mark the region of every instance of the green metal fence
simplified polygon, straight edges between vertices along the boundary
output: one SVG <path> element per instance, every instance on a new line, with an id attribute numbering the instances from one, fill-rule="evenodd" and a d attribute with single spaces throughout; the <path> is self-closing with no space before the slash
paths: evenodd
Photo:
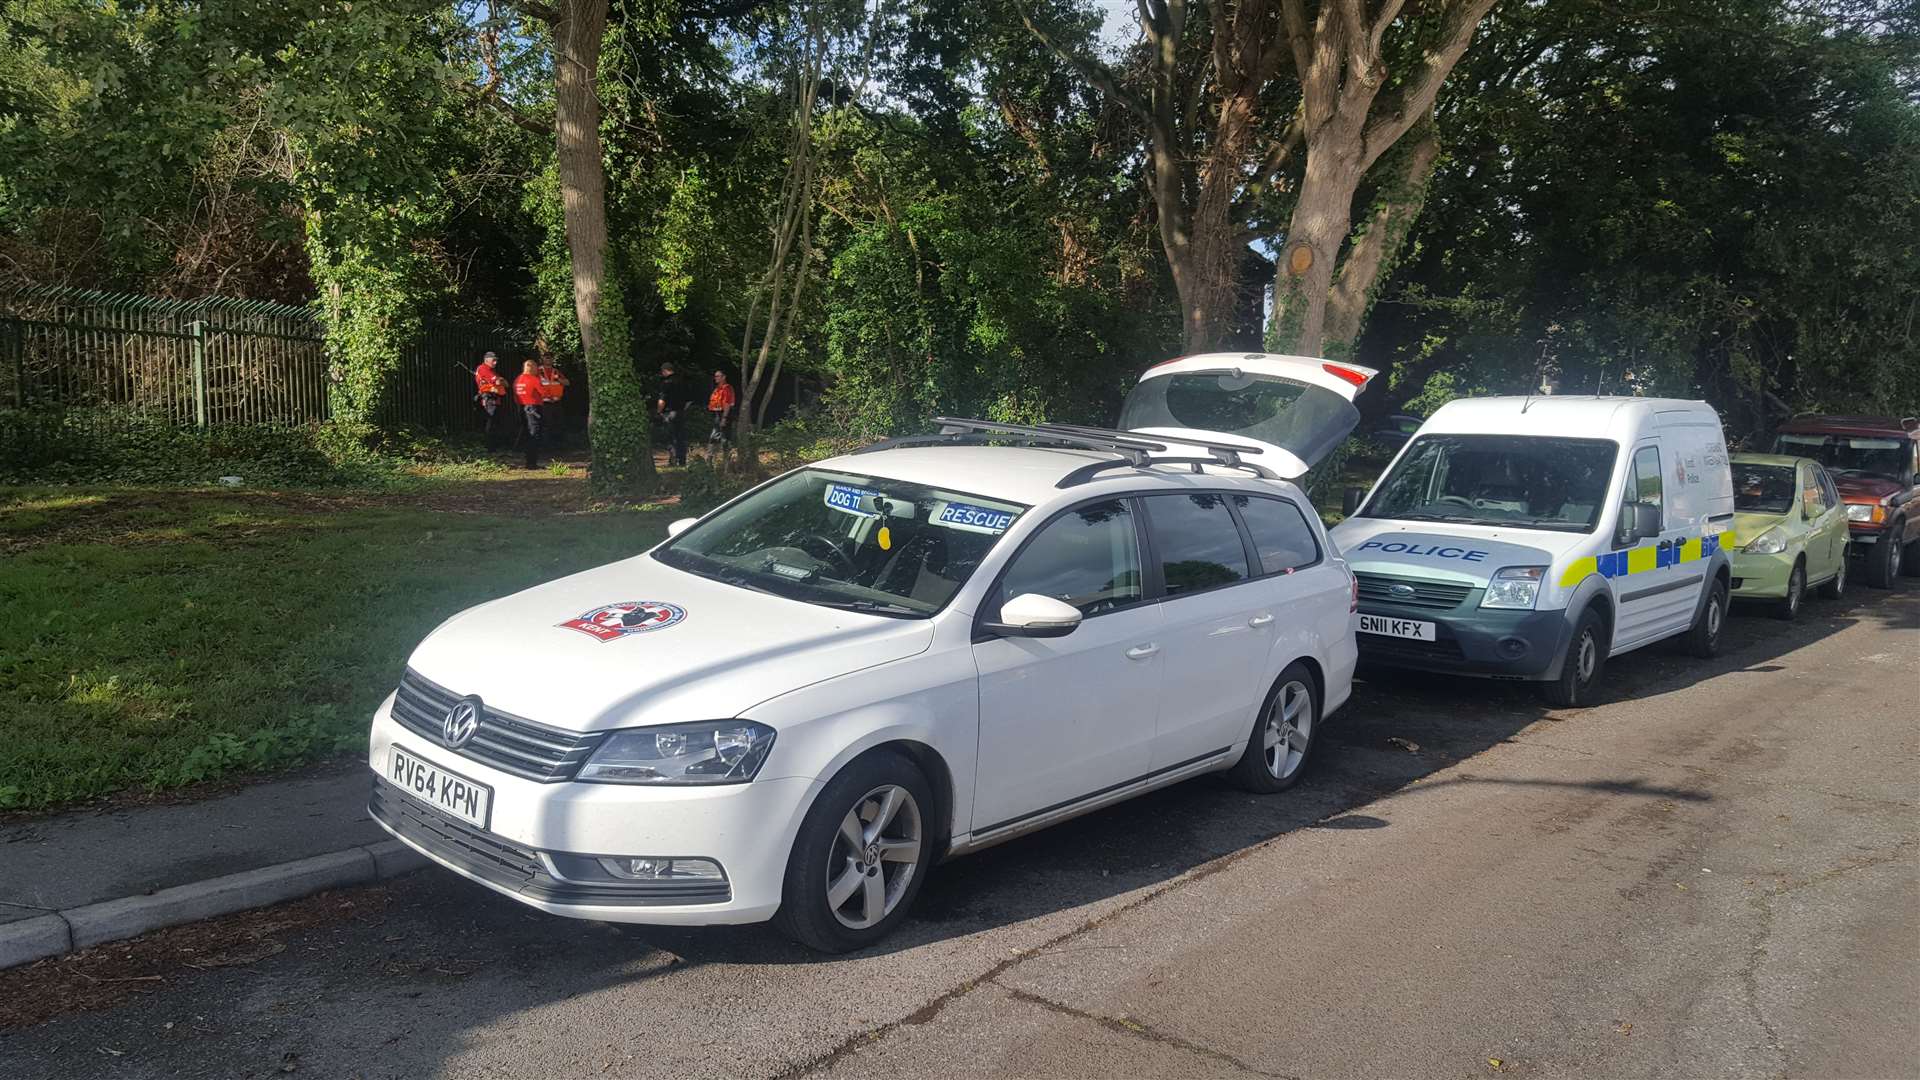
<path id="1" fill-rule="evenodd" d="M 310 310 L 276 303 L 220 298 L 181 300 L 50 287 L 0 292 L 0 406 L 29 410 L 117 407 L 137 409 L 187 426 L 320 422 L 328 418 L 328 376 L 321 326 Z M 382 426 L 442 431 L 464 430 L 474 423 L 471 367 L 488 348 L 513 357 L 525 351 L 525 333 L 430 319 L 418 340 L 409 344 L 379 415 Z"/>

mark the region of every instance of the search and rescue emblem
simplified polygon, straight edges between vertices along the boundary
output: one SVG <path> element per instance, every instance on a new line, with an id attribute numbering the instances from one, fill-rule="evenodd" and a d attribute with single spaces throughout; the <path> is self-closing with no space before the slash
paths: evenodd
<path id="1" fill-rule="evenodd" d="M 680 606 L 666 602 L 639 601 L 614 603 L 595 608 L 574 619 L 567 620 L 557 626 L 579 631 L 604 642 L 630 635 L 666 628 L 683 620 L 687 613 Z"/>

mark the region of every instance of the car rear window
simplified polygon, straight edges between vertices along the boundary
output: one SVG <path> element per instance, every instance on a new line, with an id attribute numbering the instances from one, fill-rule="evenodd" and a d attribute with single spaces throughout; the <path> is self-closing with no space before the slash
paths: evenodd
<path id="1" fill-rule="evenodd" d="M 1150 496 L 1145 498 L 1151 534 L 1164 579 L 1166 595 L 1173 596 L 1241 581 L 1249 577 L 1249 568 L 1240 535 L 1224 495 L 1213 493 Z"/>
<path id="2" fill-rule="evenodd" d="M 1288 573 L 1316 563 L 1320 557 L 1319 545 L 1310 526 L 1297 506 L 1286 500 L 1264 497 L 1234 496 L 1234 502 L 1252 538 L 1261 574 Z"/>

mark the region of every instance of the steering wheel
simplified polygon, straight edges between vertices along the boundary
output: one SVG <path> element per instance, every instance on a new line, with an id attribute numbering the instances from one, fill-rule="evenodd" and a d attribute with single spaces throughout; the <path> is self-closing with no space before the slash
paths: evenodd
<path id="1" fill-rule="evenodd" d="M 849 554 L 842 548 L 837 540 L 823 533 L 807 532 L 794 538 L 794 546 L 812 556 L 821 557 L 816 548 L 824 549 L 827 558 L 836 563 L 839 569 L 849 576 L 857 573 L 857 568 Z"/>

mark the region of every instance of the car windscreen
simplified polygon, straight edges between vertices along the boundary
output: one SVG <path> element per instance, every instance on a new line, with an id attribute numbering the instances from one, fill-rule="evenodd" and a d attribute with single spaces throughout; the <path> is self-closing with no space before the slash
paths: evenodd
<path id="1" fill-rule="evenodd" d="M 938 611 L 968 578 L 997 541 L 1028 507 L 1015 503 L 889 479 L 806 468 L 764 486 L 706 518 L 659 549 L 654 557 L 672 567 L 746 588 L 778 594 L 809 603 L 902 617 L 923 617 Z"/>
<path id="2" fill-rule="evenodd" d="M 1318 462 L 1333 450 L 1357 424 L 1359 415 L 1350 401 L 1332 390 L 1291 379 L 1224 369 L 1187 372 L 1148 378 L 1137 384 L 1124 405 L 1119 426 L 1123 429 L 1184 428 L 1242 437 L 1278 446 L 1306 463 Z"/>
<path id="3" fill-rule="evenodd" d="M 1464 434 L 1429 434 L 1416 437 L 1377 487 L 1360 516 L 1372 518 L 1478 524 L 1588 533 L 1598 526 L 1619 447 L 1611 441 L 1554 437 Z"/>
<path id="4" fill-rule="evenodd" d="M 1741 512 L 1780 514 L 1789 511 L 1796 494 L 1794 468 L 1786 465 L 1736 462 L 1732 463 L 1732 473 L 1735 510 Z"/>
<path id="5" fill-rule="evenodd" d="M 1787 432 L 1778 435 L 1773 449 L 1775 453 L 1815 458 L 1834 473 L 1877 476 L 1902 481 L 1910 453 L 1910 440 L 1882 437 Z"/>

